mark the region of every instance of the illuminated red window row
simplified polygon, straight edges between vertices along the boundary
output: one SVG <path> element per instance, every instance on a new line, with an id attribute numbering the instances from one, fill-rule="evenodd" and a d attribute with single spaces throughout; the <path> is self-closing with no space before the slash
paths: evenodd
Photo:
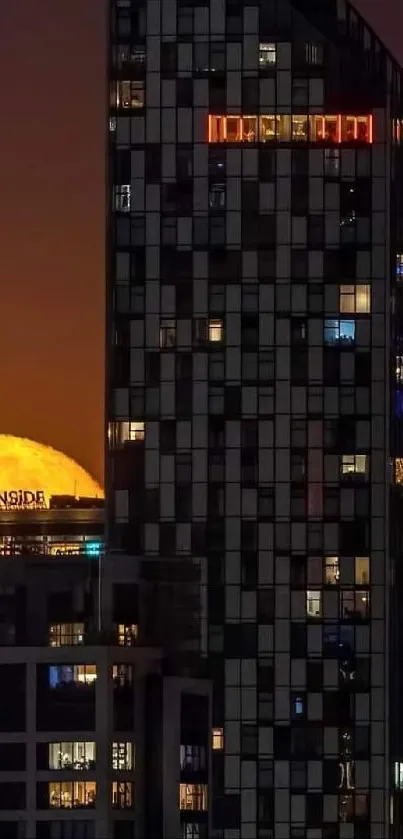
<path id="1" fill-rule="evenodd" d="M 243 116 L 233 115 L 209 115 L 208 128 L 208 143 L 239 143 L 304 141 L 330 143 L 334 144 L 355 142 L 366 143 L 373 143 L 373 120 L 372 115 L 355 116 L 337 114 L 339 115 L 247 115 Z"/>

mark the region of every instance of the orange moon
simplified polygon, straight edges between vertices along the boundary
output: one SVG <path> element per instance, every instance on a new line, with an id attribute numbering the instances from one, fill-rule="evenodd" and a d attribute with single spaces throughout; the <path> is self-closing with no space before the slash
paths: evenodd
<path id="1" fill-rule="evenodd" d="M 30 439 L 17 437 L 10 435 L 0 434 L 0 494 L 5 491 L 20 490 L 43 491 L 47 504 L 51 495 L 68 495 L 104 498 L 104 492 L 101 486 L 76 462 L 61 452 L 43 444 L 38 443 Z"/>

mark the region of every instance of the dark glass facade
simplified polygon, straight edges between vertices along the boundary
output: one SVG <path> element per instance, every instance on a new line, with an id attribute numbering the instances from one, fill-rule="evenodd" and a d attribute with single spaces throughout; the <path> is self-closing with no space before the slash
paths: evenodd
<path id="1" fill-rule="evenodd" d="M 213 682 L 213 771 L 209 802 L 212 836 L 228 839 L 379 839 L 400 836 L 400 798 L 403 793 L 403 745 L 399 722 L 401 622 L 401 486 L 403 479 L 403 375 L 402 76 L 399 68 L 360 17 L 344 2 L 291 0 L 111 0 L 110 63 L 107 405 L 108 419 L 108 537 L 110 548 L 141 557 L 145 567 L 199 569 L 199 646 Z M 204 837 L 205 793 L 181 791 L 183 837 Z M 193 741 L 189 759 L 200 761 L 204 746 Z"/>

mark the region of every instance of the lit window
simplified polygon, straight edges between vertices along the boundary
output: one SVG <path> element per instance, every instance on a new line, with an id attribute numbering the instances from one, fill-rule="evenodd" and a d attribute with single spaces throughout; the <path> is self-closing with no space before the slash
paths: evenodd
<path id="1" fill-rule="evenodd" d="M 112 742 L 112 769 L 116 771 L 133 771 L 134 767 L 134 745 L 130 742 Z"/>
<path id="2" fill-rule="evenodd" d="M 69 684 L 82 685 L 92 685 L 95 681 L 97 677 L 97 670 L 96 665 L 89 664 L 81 665 L 65 664 L 67 665 L 49 665 L 48 671 L 49 675 L 49 684 L 50 688 L 55 688 L 62 687 Z"/>
<path id="3" fill-rule="evenodd" d="M 180 810 L 203 811 L 207 811 L 207 785 L 203 784 L 180 784 Z"/>
<path id="4" fill-rule="evenodd" d="M 181 771 L 188 772 L 199 772 L 205 769 L 206 763 L 206 750 L 204 746 L 198 745 L 180 745 L 180 765 Z"/>
<path id="5" fill-rule="evenodd" d="M 256 142 L 258 139 L 258 120 L 257 116 L 243 116 L 242 119 L 242 134 L 241 136 L 242 142 Z"/>
<path id="6" fill-rule="evenodd" d="M 226 138 L 227 142 L 237 143 L 241 141 L 242 137 L 242 116 L 226 116 Z"/>
<path id="7" fill-rule="evenodd" d="M 176 343 L 176 321 L 173 319 L 165 319 L 161 321 L 160 330 L 160 348 L 171 348 L 175 347 Z"/>
<path id="8" fill-rule="evenodd" d="M 109 120 L 109 129 L 110 133 L 112 133 L 116 132 L 117 122 L 116 117 L 110 117 Z"/>
<path id="9" fill-rule="evenodd" d="M 370 577 L 370 562 L 369 557 L 355 557 L 355 585 L 368 585 Z"/>
<path id="10" fill-rule="evenodd" d="M 329 345 L 336 344 L 345 344 L 349 345 L 354 343 L 355 339 L 355 320 L 325 320 L 324 333 L 324 342 Z"/>
<path id="11" fill-rule="evenodd" d="M 143 81 L 118 81 L 113 84 L 111 100 L 111 107 L 126 110 L 135 110 L 144 107 L 145 101 L 145 86 Z"/>
<path id="12" fill-rule="evenodd" d="M 400 383 L 403 383 L 403 356 L 399 355 L 400 356 L 396 356 L 395 369 L 396 380 Z"/>
<path id="13" fill-rule="evenodd" d="M 94 781 L 76 782 L 66 781 L 68 782 L 51 782 L 48 784 L 49 804 L 50 808 L 89 808 L 95 806 L 96 798 L 96 784 Z"/>
<path id="14" fill-rule="evenodd" d="M 259 138 L 261 142 L 266 142 L 275 141 L 277 132 L 277 128 L 279 117 L 272 115 L 263 115 L 259 117 Z"/>
<path id="15" fill-rule="evenodd" d="M 305 60 L 307 64 L 314 65 L 321 65 L 323 62 L 323 48 L 321 44 L 309 43 L 305 43 Z"/>
<path id="16" fill-rule="evenodd" d="M 214 728 L 212 731 L 212 749 L 216 751 L 222 751 L 224 747 L 224 733 L 223 728 Z"/>
<path id="17" fill-rule="evenodd" d="M 403 484 L 403 458 L 396 458 L 395 461 L 395 483 L 400 485 Z"/>
<path id="18" fill-rule="evenodd" d="M 182 822 L 181 825 L 181 835 L 180 839 L 201 839 L 201 831 L 203 826 L 198 823 Z"/>
<path id="19" fill-rule="evenodd" d="M 145 437 L 145 422 L 132 422 L 132 420 L 129 424 L 129 433 L 128 437 L 129 441 L 144 441 Z"/>
<path id="20" fill-rule="evenodd" d="M 221 342 L 223 339 L 223 324 L 222 320 L 215 319 L 209 321 L 208 326 L 208 338 L 209 342 L 214 343 Z"/>
<path id="21" fill-rule="evenodd" d="M 308 120 L 307 116 L 297 116 L 292 116 L 291 120 L 292 122 L 292 140 L 299 141 L 308 141 Z"/>
<path id="22" fill-rule="evenodd" d="M 334 585 L 338 584 L 340 576 L 339 561 L 339 556 L 330 556 L 325 558 L 324 567 L 324 583 L 327 585 Z"/>
<path id="23" fill-rule="evenodd" d="M 121 185 L 115 186 L 115 193 L 114 208 L 116 212 L 126 213 L 130 212 L 131 200 L 131 187 L 129 183 L 125 185 Z"/>
<path id="24" fill-rule="evenodd" d="M 371 289 L 369 284 L 360 284 L 356 285 L 340 285 L 340 312 L 344 314 L 369 314 L 371 307 Z"/>
<path id="25" fill-rule="evenodd" d="M 277 132 L 278 138 L 280 142 L 289 142 L 291 138 L 291 115 L 281 115 L 277 117 Z"/>
<path id="26" fill-rule="evenodd" d="M 118 645 L 130 647 L 135 645 L 138 639 L 138 625 L 132 624 L 128 625 L 124 624 L 118 624 Z"/>
<path id="27" fill-rule="evenodd" d="M 127 687 L 132 684 L 133 676 L 133 670 L 132 665 L 128 664 L 114 664 L 112 670 L 112 676 L 114 684 L 114 689 L 122 689 Z"/>
<path id="28" fill-rule="evenodd" d="M 79 623 L 51 624 L 49 627 L 49 645 L 53 647 L 76 645 L 82 644 L 84 640 L 84 623 L 78 622 Z"/>
<path id="29" fill-rule="evenodd" d="M 329 115 L 307 115 L 271 114 L 258 116 L 254 115 L 208 115 L 208 143 L 220 143 L 265 142 L 272 141 L 276 139 L 281 142 L 298 141 L 309 141 L 330 144 L 335 144 L 355 142 L 372 143 L 372 116 L 356 116 L 350 117 L 339 114 Z M 335 175 L 335 171 L 326 173 Z"/>
<path id="30" fill-rule="evenodd" d="M 394 779 L 395 787 L 400 790 L 403 790 L 403 762 L 395 762 L 394 767 Z"/>
<path id="31" fill-rule="evenodd" d="M 300 717 L 300 716 L 304 715 L 305 708 L 305 704 L 304 699 L 302 696 L 294 696 L 292 702 L 293 700 L 293 712 L 296 717 Z"/>
<path id="32" fill-rule="evenodd" d="M 209 206 L 211 209 L 220 210 L 225 208 L 226 200 L 226 195 L 225 184 L 218 184 L 216 183 L 211 185 L 209 193 Z"/>
<path id="33" fill-rule="evenodd" d="M 341 473 L 342 477 L 364 477 L 364 478 L 368 477 L 368 471 L 369 459 L 367 455 L 361 454 L 356 455 L 342 455 L 341 460 Z"/>
<path id="34" fill-rule="evenodd" d="M 130 59 L 132 63 L 139 65 L 143 65 L 146 60 L 146 51 L 144 45 L 137 45 L 131 47 L 131 52 Z"/>
<path id="35" fill-rule="evenodd" d="M 259 43 L 259 66 L 262 67 L 272 66 L 272 65 L 276 64 L 276 43 Z"/>
<path id="36" fill-rule="evenodd" d="M 63 742 L 49 743 L 49 769 L 54 770 L 70 770 L 87 771 L 95 769 L 96 763 L 96 746 L 95 742 L 89 741 L 73 741 L 69 742 Z"/>
<path id="37" fill-rule="evenodd" d="M 396 276 L 398 281 L 403 281 L 403 254 L 398 254 L 396 258 Z"/>
<path id="38" fill-rule="evenodd" d="M 118 809 L 130 809 L 133 805 L 133 786 L 132 782 L 124 782 L 114 781 L 112 784 L 112 807 Z"/>
<path id="39" fill-rule="evenodd" d="M 369 591 L 357 590 L 359 591 L 349 590 L 340 591 L 340 604 L 341 618 L 344 620 L 364 620 L 368 619 L 370 598 Z"/>
<path id="40" fill-rule="evenodd" d="M 317 590 L 308 590 L 306 594 L 306 609 L 308 617 L 316 618 L 320 618 L 322 615 L 322 595 L 321 591 Z"/>

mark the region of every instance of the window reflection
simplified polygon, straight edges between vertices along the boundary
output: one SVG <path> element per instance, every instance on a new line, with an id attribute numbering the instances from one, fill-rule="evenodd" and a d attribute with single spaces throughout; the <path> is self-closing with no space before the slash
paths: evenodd
<path id="1" fill-rule="evenodd" d="M 369 616 L 369 610 L 370 598 L 369 591 L 357 590 L 345 590 L 340 592 L 340 605 L 341 619 L 346 620 L 366 620 Z"/>

